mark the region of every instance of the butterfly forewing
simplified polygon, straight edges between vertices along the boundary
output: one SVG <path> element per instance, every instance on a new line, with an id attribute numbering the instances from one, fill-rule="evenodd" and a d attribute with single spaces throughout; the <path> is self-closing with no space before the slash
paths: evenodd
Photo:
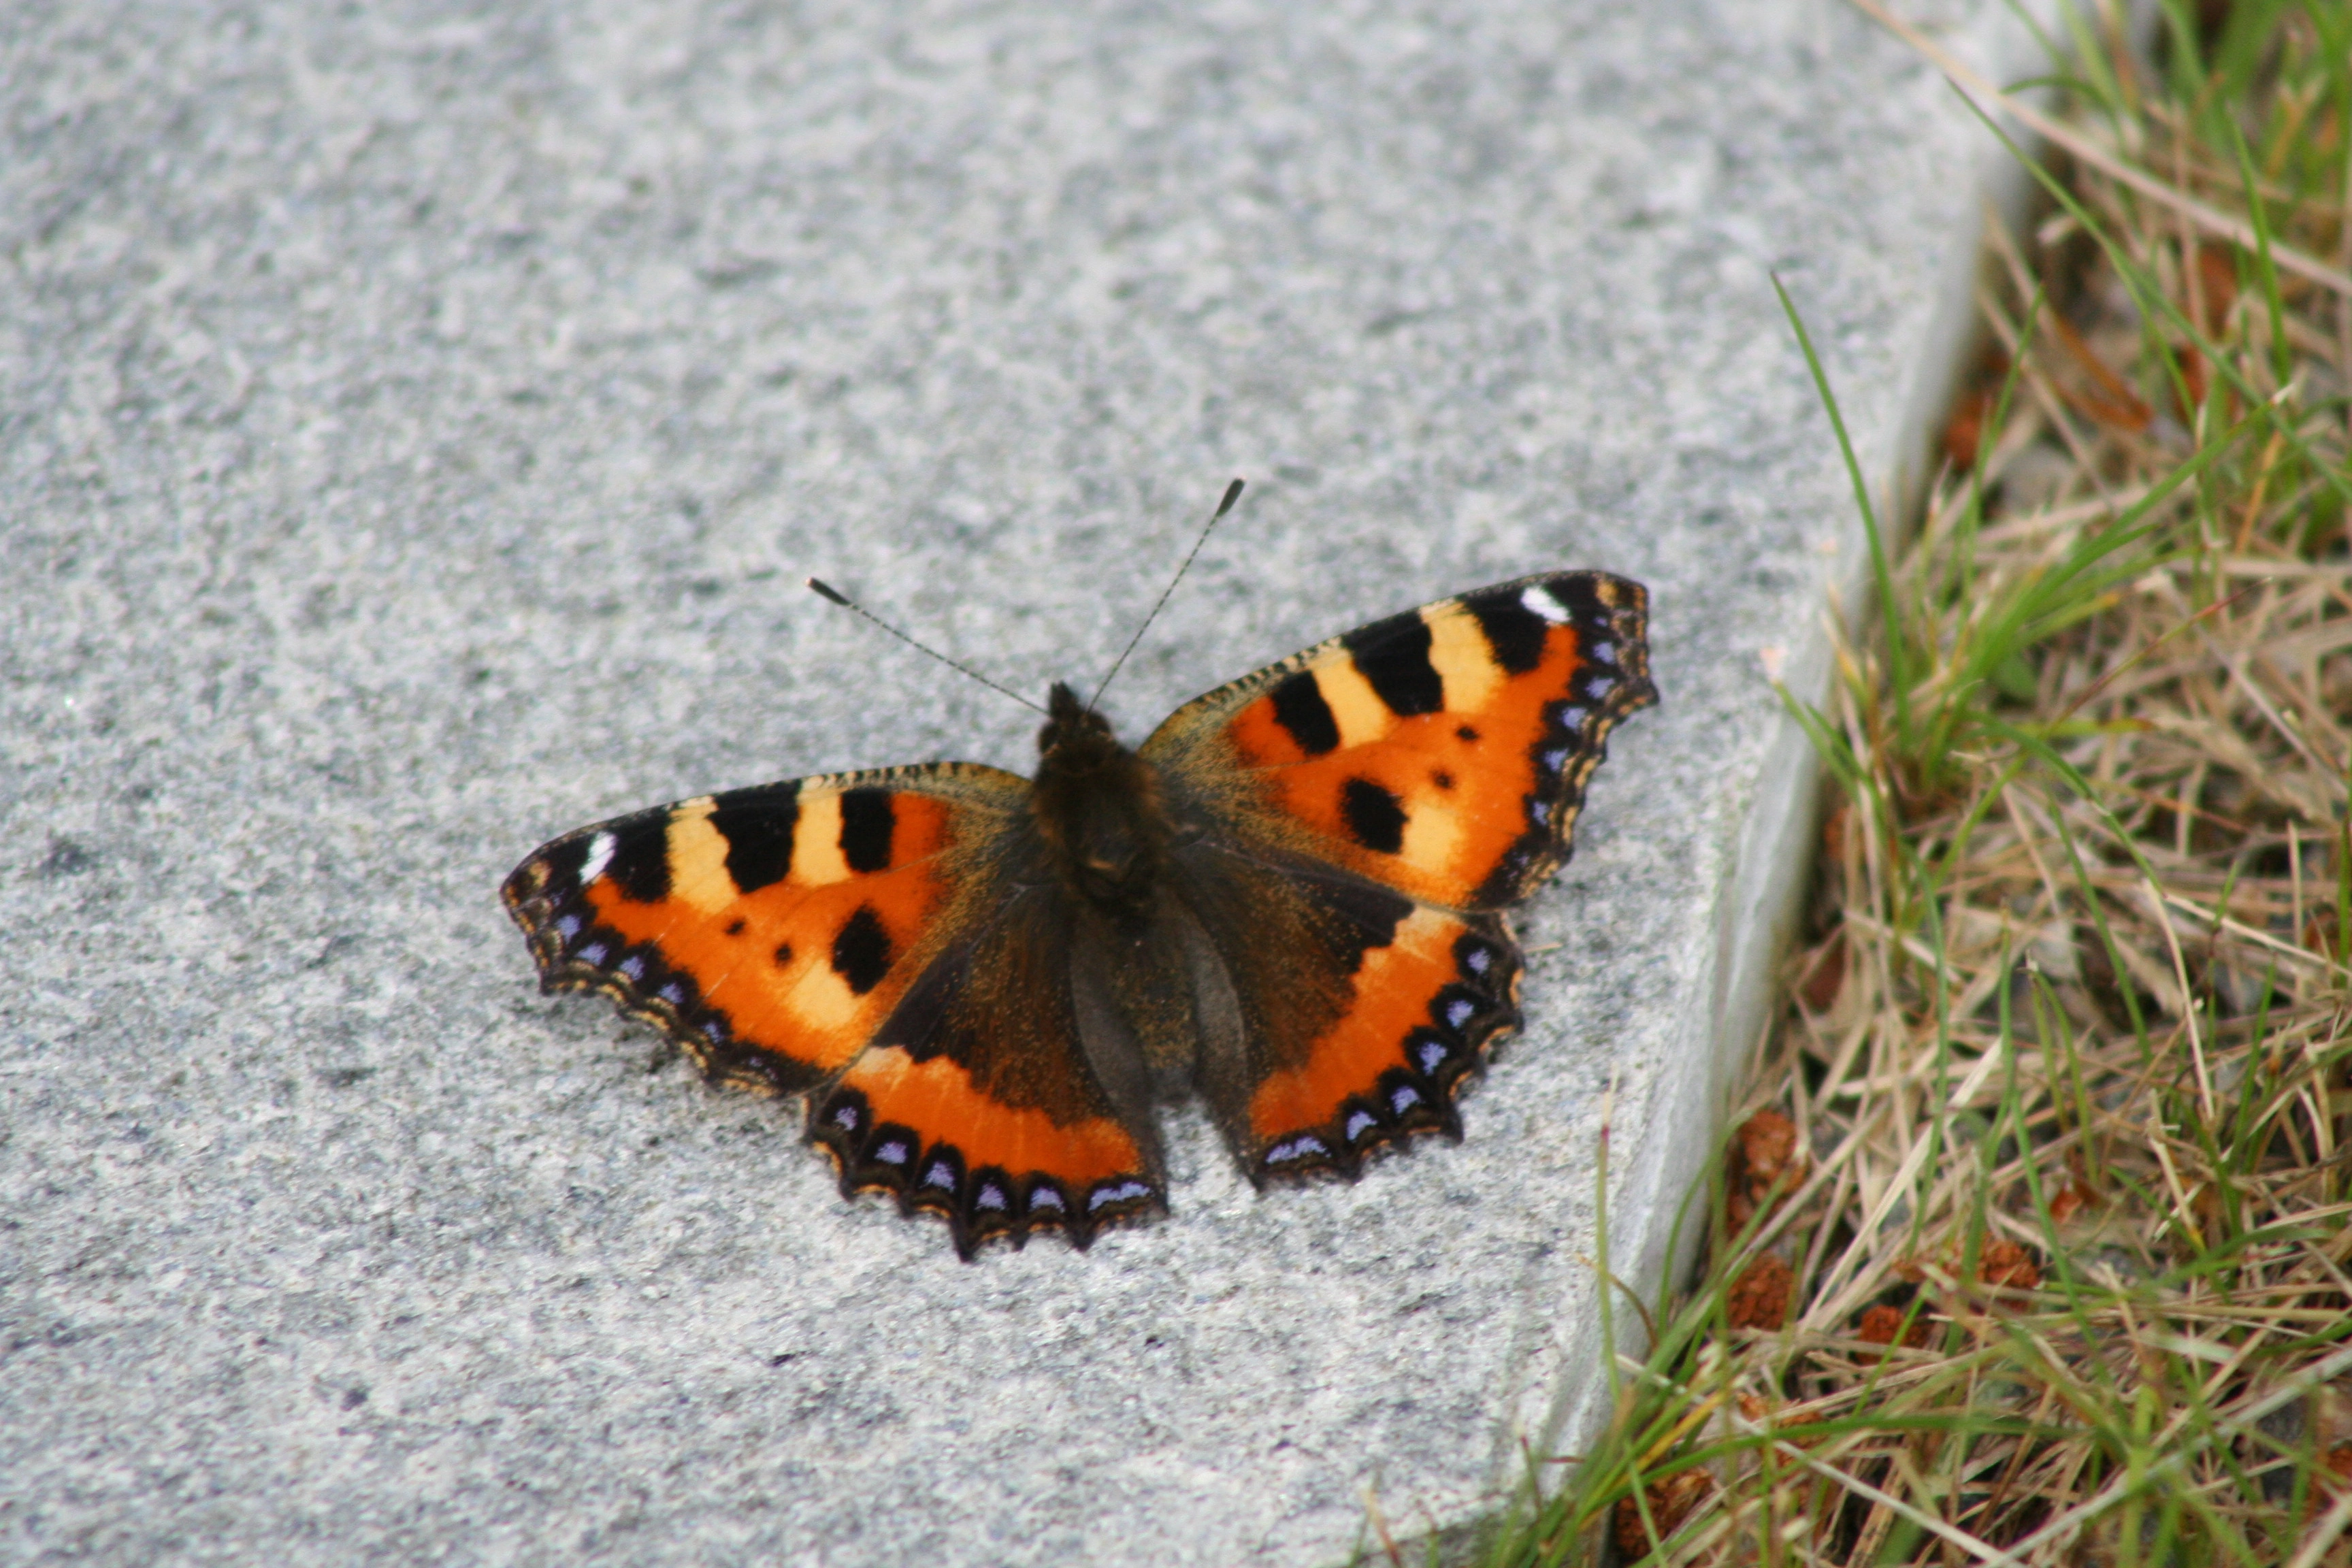
<path id="1" fill-rule="evenodd" d="M 1368 625 L 1196 700 L 1170 718 L 1141 749 L 1142 755 L 1234 811 L 1254 817 L 1262 835 L 1444 908 L 1499 910 L 1523 899 L 1567 858 L 1584 786 L 1616 721 L 1656 699 L 1646 667 L 1646 591 L 1631 581 L 1593 572 L 1525 577 Z"/>
<path id="2" fill-rule="evenodd" d="M 714 1076 L 794 1093 L 834 1074 L 857 1053 L 911 983 L 964 880 L 1027 791 L 1025 780 L 991 769 L 956 765 L 814 777 L 687 800 L 581 829 L 544 846 L 512 873 L 502 890 L 509 909 L 524 930 L 548 989 L 599 989 L 660 1026 Z"/>

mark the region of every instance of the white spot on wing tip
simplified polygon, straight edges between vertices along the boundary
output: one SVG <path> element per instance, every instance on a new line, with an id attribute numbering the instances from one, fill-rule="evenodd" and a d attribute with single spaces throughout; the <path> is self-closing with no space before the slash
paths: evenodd
<path id="1" fill-rule="evenodd" d="M 609 832 L 599 832 L 591 842 L 587 856 L 582 866 L 578 879 L 583 886 L 593 881 L 602 875 L 611 861 L 616 847 L 614 837 Z"/>
<path id="2" fill-rule="evenodd" d="M 1528 610 L 1547 621 L 1555 624 L 1565 624 L 1570 618 L 1569 611 L 1539 584 L 1528 587 L 1521 595 L 1521 603 Z"/>

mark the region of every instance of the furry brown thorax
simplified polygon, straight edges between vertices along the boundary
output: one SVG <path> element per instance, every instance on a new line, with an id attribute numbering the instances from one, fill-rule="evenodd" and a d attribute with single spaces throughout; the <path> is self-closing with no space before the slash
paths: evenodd
<path id="1" fill-rule="evenodd" d="M 1037 827 L 1066 887 L 1108 914 L 1132 917 L 1148 912 L 1156 882 L 1166 866 L 1173 831 L 1163 805 L 1157 772 L 1118 741 L 1107 719 L 1081 701 L 1068 684 L 1056 682 L 1049 694 L 1048 720 L 1037 735 L 1041 757 L 1034 781 L 1034 807 Z"/>

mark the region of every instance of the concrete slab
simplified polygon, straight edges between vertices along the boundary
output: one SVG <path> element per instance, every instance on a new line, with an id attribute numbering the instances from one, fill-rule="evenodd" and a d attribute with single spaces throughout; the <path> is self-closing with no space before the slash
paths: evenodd
<path id="1" fill-rule="evenodd" d="M 1830 0 L 1412 6 L 748 5 L 719 0 L 339 5 L 18 5 L 0 24 L 0 518 L 12 569 L 0 585 L 0 1554 L 17 1561 L 1319 1562 L 1349 1550 L 1370 1487 L 1404 1531 L 1469 1518 L 1517 1479 L 1518 1444 L 1577 1433 L 1599 1363 L 1591 1262 L 1597 1121 L 1614 1085 L 1616 1267 L 1653 1279 L 1728 1053 L 1746 1041 L 1803 831 L 1805 773 L 1759 662 L 1772 648 L 1815 674 L 1823 587 L 1858 564 L 1834 449 L 1766 279 L 1776 268 L 1802 303 L 1884 474 L 1941 375 L 1976 217 L 1971 132 L 1937 80 Z M 1465 1104 L 1467 1142 L 1383 1162 L 1358 1185 L 1254 1195 L 1194 1115 L 1171 1121 L 1175 1215 L 1156 1227 L 959 1265 L 938 1227 L 841 1200 L 784 1110 L 647 1068 L 650 1039 L 592 1000 L 542 1000 L 494 889 L 520 855 L 553 832 L 641 804 L 803 773 L 951 754 L 1026 769 L 1032 720 L 799 592 L 815 570 L 1025 689 L 1104 668 L 1232 473 L 1254 489 L 1140 651 L 1114 703 L 1133 737 L 1181 699 L 1370 616 L 1529 570 L 1602 565 L 1651 584 L 1662 707 L 1622 731 L 1568 871 L 1527 913 L 1528 1028 Z M 1980 45 L 1990 0 L 1930 17 Z"/>

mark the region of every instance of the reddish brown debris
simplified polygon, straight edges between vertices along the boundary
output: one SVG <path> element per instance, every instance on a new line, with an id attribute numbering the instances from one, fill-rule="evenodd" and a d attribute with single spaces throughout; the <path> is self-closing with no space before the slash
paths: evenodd
<path id="1" fill-rule="evenodd" d="M 2236 265 L 2229 247 L 2210 244 L 2198 247 L 2194 273 L 2195 302 L 2202 307 L 2194 312 L 2207 339 L 2221 340 L 2238 291 Z M 2178 358 L 2189 405 L 2185 416 L 2205 402 L 2209 382 L 2207 362 L 2201 351 L 2192 343 L 2180 345 Z"/>
<path id="2" fill-rule="evenodd" d="M 1843 931 L 1833 933 L 1811 959 L 1810 965 L 1799 988 L 1799 995 L 1807 1007 L 1816 1013 L 1827 1012 L 1832 1006 L 1843 988 L 1846 969 L 1846 949 Z"/>
<path id="3" fill-rule="evenodd" d="M 2327 958 L 2336 957 L 2339 945 L 2336 910 L 2323 907 L 2309 917 L 2301 934 L 2302 944 L 2308 951 Z"/>
<path id="4" fill-rule="evenodd" d="M 1662 1542 L 1672 1534 L 1715 1487 L 1711 1477 L 1702 1469 L 1685 1469 L 1644 1489 L 1657 1540 Z M 1635 1500 L 1630 1497 L 1620 1500 L 1615 1508 L 1613 1534 L 1619 1552 L 1630 1561 L 1645 1555 L 1652 1550 L 1652 1537 Z"/>
<path id="5" fill-rule="evenodd" d="M 2037 1289 L 2042 1282 L 2042 1274 L 2030 1250 L 2015 1241 L 1996 1237 L 1986 1242 L 1979 1255 L 1979 1278 L 1984 1283 L 2000 1288 L 2027 1290 Z"/>
<path id="6" fill-rule="evenodd" d="M 1795 1124 L 1780 1111 L 1766 1110 L 1753 1114 L 1736 1134 L 1727 1159 L 1727 1221 L 1735 1234 L 1744 1230 L 1779 1182 L 1780 1202 L 1801 1182 L 1806 1163 L 1797 1151 L 1798 1141 Z"/>
<path id="7" fill-rule="evenodd" d="M 1929 1327 L 1923 1319 L 1914 1321 L 1906 1331 L 1903 1328 L 1905 1310 L 1889 1305 L 1880 1304 L 1865 1309 L 1855 1329 L 1857 1338 L 1873 1344 L 1893 1344 L 1898 1332 L 1902 1333 L 1902 1343 L 1908 1348 L 1921 1348 L 1927 1343 Z M 1862 1364 L 1873 1364 L 1878 1358 L 1874 1355 L 1858 1354 L 1855 1360 Z"/>
<path id="8" fill-rule="evenodd" d="M 1955 470 L 1965 470 L 1975 466 L 1986 425 L 1997 404 L 2000 388 L 2009 370 L 2009 358 L 1997 348 L 1988 349 L 1970 379 L 1969 386 L 1961 393 L 1944 429 L 1942 438 L 1943 454 Z"/>
<path id="9" fill-rule="evenodd" d="M 2079 1182 L 2073 1182 L 2058 1191 L 2050 1200 L 2050 1210 L 2053 1220 L 2061 1223 L 2084 1208 L 2097 1205 L 2099 1200 L 2094 1193 Z"/>
<path id="10" fill-rule="evenodd" d="M 1766 1253 L 1750 1262 L 1733 1283 L 1727 1302 L 1728 1321 L 1733 1328 L 1777 1331 L 1785 1324 L 1793 1277 L 1790 1264 L 1777 1256 Z"/>
<path id="11" fill-rule="evenodd" d="M 2153 423 L 2154 412 L 2099 356 L 2082 334 L 2060 313 L 2052 313 L 2046 321 L 2080 374 L 2056 378 L 2054 384 L 2064 400 L 2088 417 L 2112 428 L 2129 433 L 2144 432 Z"/>

